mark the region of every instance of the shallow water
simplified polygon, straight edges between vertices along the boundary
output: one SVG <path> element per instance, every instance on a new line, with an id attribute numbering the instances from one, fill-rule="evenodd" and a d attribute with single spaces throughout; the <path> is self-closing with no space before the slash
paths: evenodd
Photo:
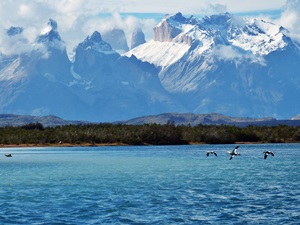
<path id="1" fill-rule="evenodd" d="M 225 152 L 232 149 L 235 145 L 154 146 L 140 147 L 133 146 L 127 147 L 88 147 L 0 149 L 0 224 L 299 224 L 300 218 L 300 144 L 267 144 L 265 145 L 240 145 L 239 151 L 242 155 L 229 161 L 229 155 Z M 275 153 L 274 157 L 270 156 L 264 161 L 262 153 L 266 150 L 271 150 Z M 206 157 L 206 150 L 216 150 L 219 157 L 212 156 Z M 8 158 L 3 155 L 8 152 L 12 153 L 14 157 Z"/>

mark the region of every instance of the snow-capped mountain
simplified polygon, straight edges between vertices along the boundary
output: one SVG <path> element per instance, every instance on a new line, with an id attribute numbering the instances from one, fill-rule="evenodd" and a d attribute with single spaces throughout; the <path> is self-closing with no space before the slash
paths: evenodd
<path id="1" fill-rule="evenodd" d="M 172 100 L 172 96 L 163 88 L 158 77 L 158 70 L 152 65 L 138 60 L 134 57 L 129 58 L 120 56 L 108 43 L 103 40 L 99 32 L 95 32 L 77 45 L 74 62 L 70 61 L 67 55 L 65 44 L 58 33 L 56 21 L 50 19 L 47 26 L 35 40 L 33 51 L 9 57 L 2 55 L 11 60 L 1 66 L 0 77 L 0 113 L 9 113 L 33 115 L 56 115 L 66 119 L 72 119 L 107 122 L 128 119 L 142 115 L 154 114 L 182 109 L 177 103 Z"/>
<path id="2" fill-rule="evenodd" d="M 57 25 L 55 21 L 50 20 L 45 30 L 38 36 L 34 45 L 36 45 L 33 51 L 14 56 L 2 69 L 0 73 L 0 113 L 10 113 L 36 115 L 46 115 L 50 114 L 57 115 L 68 118 L 79 118 L 87 112 L 83 102 L 67 87 L 72 80 L 72 76 L 70 72 L 71 63 L 68 58 L 64 43 L 61 39 L 57 31 Z"/>
<path id="3" fill-rule="evenodd" d="M 157 71 L 153 65 L 138 60 L 134 57 L 129 58 L 120 56 L 119 54 L 112 50 L 110 46 L 102 40 L 101 35 L 96 31 L 91 37 L 87 37 L 84 42 L 80 43 L 77 48 L 72 72 L 79 78 L 72 88 L 78 91 L 82 88 L 80 96 L 84 96 L 85 100 L 93 110 L 96 116 L 107 121 L 120 120 L 127 118 L 132 118 L 142 114 L 147 115 L 149 112 L 154 114 L 170 110 L 177 110 L 182 111 L 182 107 L 174 101 L 169 93 L 163 88 L 157 75 Z"/>
<path id="4" fill-rule="evenodd" d="M 236 17 L 228 13 L 198 19 L 194 17 L 186 18 L 180 13 L 174 15 L 167 15 L 154 29 L 154 39 L 128 52 L 127 56 L 135 55 L 139 59 L 153 64 L 160 69 L 159 77 L 164 87 L 186 106 L 189 112 L 200 113 L 216 112 L 236 116 L 264 117 L 269 116 L 284 118 L 289 118 L 299 113 L 300 105 L 298 98 L 300 90 L 300 56 L 299 45 L 290 38 L 287 30 L 272 23 L 261 20 Z"/>
<path id="5" fill-rule="evenodd" d="M 22 33 L 26 28 L 12 27 L 7 30 L 7 39 L 11 42 L 18 40 L 25 49 L 14 54 L 6 54 L 0 51 L 0 113 L 24 114 L 41 116 L 52 114 L 68 120 L 82 120 L 104 122 L 126 120 L 136 117 L 170 112 L 221 113 L 229 116 L 291 118 L 299 114 L 300 106 L 298 99 L 300 88 L 300 46 L 289 36 L 289 32 L 284 28 L 262 20 L 240 18 L 227 13 L 198 19 L 194 17 L 185 18 L 182 14 L 166 16 L 154 29 L 153 40 L 137 46 L 122 56 L 96 31 L 76 46 L 74 58 L 71 62 L 67 55 L 65 43 L 59 34 L 57 22 L 51 19 L 33 44 L 23 38 Z M 136 39 L 140 34 L 136 34 Z"/>

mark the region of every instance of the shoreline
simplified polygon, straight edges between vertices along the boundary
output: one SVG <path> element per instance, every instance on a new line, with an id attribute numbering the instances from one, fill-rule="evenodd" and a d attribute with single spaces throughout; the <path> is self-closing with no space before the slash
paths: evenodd
<path id="1" fill-rule="evenodd" d="M 83 143 L 77 144 L 67 143 L 47 144 L 0 144 L 0 149 L 7 148 L 17 148 L 40 147 L 91 147 L 110 146 L 131 146 L 129 145 L 127 144 L 121 143 L 116 142 L 118 143 L 99 143 L 95 144 L 89 143 Z M 235 142 L 237 143 L 232 143 L 232 145 L 234 144 L 238 145 L 243 144 L 267 144 L 269 143 L 255 142 Z M 203 142 L 199 143 L 191 142 L 187 144 L 184 145 L 212 145 L 214 144 L 202 143 Z M 146 146 L 149 144 L 145 144 L 143 145 L 136 145 L 137 146 Z M 132 146 L 136 146 L 134 145 L 130 145 Z"/>
<path id="2" fill-rule="evenodd" d="M 90 147 L 107 146 L 129 146 L 123 143 L 104 143 L 99 144 L 83 143 L 77 144 L 67 143 L 63 143 L 61 144 L 0 144 L 0 149 L 3 148 L 18 148 L 35 147 Z"/>

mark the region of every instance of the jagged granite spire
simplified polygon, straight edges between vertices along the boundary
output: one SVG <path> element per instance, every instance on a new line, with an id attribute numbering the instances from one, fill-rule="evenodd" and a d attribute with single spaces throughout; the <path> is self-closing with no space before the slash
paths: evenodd
<path id="1" fill-rule="evenodd" d="M 131 41 L 131 49 L 132 49 L 140 45 L 145 43 L 146 42 L 145 40 L 145 36 L 141 28 L 137 28 L 133 31 Z"/>
<path id="2" fill-rule="evenodd" d="M 97 52 L 108 53 L 115 53 L 109 43 L 108 43 L 104 41 L 103 40 L 100 33 L 98 31 L 94 31 L 92 35 L 87 36 L 85 40 L 77 46 L 79 48 L 87 50 L 89 49 Z"/>
<path id="3" fill-rule="evenodd" d="M 120 53 L 125 52 L 127 52 L 129 49 L 124 31 L 121 29 L 116 28 L 109 31 L 107 32 L 102 35 L 103 40 L 109 43 L 114 50 Z"/>
<path id="4" fill-rule="evenodd" d="M 57 22 L 50 18 L 48 22 L 48 24 L 46 28 L 42 31 L 40 36 L 37 38 L 37 42 L 40 43 L 44 43 L 56 41 L 62 41 L 62 40 L 57 30 Z"/>
<path id="5" fill-rule="evenodd" d="M 90 39 L 95 41 L 96 42 L 101 42 L 102 40 L 101 34 L 97 31 L 93 31 L 95 32 L 90 36 Z"/>

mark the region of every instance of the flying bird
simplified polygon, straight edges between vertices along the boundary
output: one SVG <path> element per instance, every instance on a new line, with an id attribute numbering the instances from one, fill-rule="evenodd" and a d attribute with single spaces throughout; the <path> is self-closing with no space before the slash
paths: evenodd
<path id="1" fill-rule="evenodd" d="M 238 154 L 237 152 L 237 148 L 238 150 L 239 146 L 237 146 L 231 151 L 226 151 L 232 156 L 228 159 L 230 160 L 236 156 L 240 156 L 239 152 Z"/>
<path id="2" fill-rule="evenodd" d="M 205 155 L 209 156 L 211 154 L 215 154 L 213 155 L 217 156 L 217 153 L 214 151 L 207 151 L 207 154 Z"/>
<path id="3" fill-rule="evenodd" d="M 264 154 L 264 159 L 266 159 L 270 153 L 273 157 L 274 155 L 275 154 L 271 151 L 265 151 Z"/>
<path id="4" fill-rule="evenodd" d="M 5 154 L 6 157 L 12 157 L 12 154 L 8 153 L 10 154 Z"/>

